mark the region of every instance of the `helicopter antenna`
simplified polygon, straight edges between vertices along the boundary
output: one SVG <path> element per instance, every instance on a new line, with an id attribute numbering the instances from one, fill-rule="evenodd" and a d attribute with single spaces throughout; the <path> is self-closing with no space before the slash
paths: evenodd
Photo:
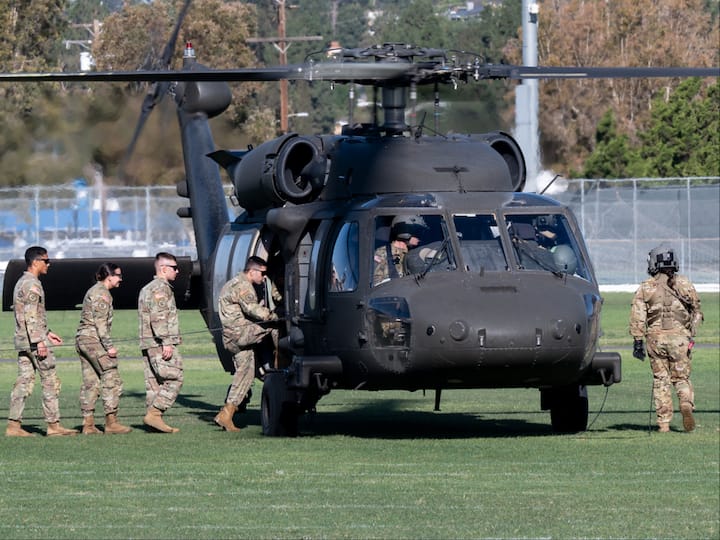
<path id="1" fill-rule="evenodd" d="M 348 125 L 352 126 L 354 122 L 353 121 L 354 106 L 355 90 L 355 84 L 351 83 L 349 86 L 348 99 Z"/>
<path id="2" fill-rule="evenodd" d="M 427 114 L 426 112 L 423 112 L 421 121 L 416 130 L 414 135 L 416 139 L 420 139 L 422 136 L 424 125 L 424 124 Z"/>
<path id="3" fill-rule="evenodd" d="M 439 132 L 440 103 L 440 98 L 438 82 L 436 81 L 434 85 L 434 121 L 435 133 Z"/>
<path id="4" fill-rule="evenodd" d="M 545 192 L 557 179 L 563 177 L 559 174 L 556 174 L 554 178 L 547 184 L 539 194 L 542 195 L 545 193 Z"/>

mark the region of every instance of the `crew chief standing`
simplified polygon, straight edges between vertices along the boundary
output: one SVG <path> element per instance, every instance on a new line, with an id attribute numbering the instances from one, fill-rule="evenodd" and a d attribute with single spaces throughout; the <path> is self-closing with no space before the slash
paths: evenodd
<path id="1" fill-rule="evenodd" d="M 635 293 L 631 306 L 630 333 L 634 337 L 633 356 L 641 360 L 645 360 L 645 344 L 643 340 L 647 338 L 647 347 L 653 375 L 653 394 L 659 432 L 669 432 L 673 413 L 673 403 L 671 387 L 675 388 L 679 401 L 684 430 L 689 432 L 696 428 L 693 413 L 695 407 L 694 390 L 690 380 L 691 368 L 691 353 L 697 328 L 703 319 L 698 295 L 690 280 L 676 273 L 679 267 L 673 250 L 662 245 L 650 251 L 648 258 L 648 272 L 651 277 L 643 282 Z"/>
<path id="2" fill-rule="evenodd" d="M 177 309 L 171 284 L 176 278 L 179 271 L 175 256 L 166 252 L 159 252 L 154 259 L 155 275 L 153 280 L 141 289 L 138 300 L 140 346 L 144 361 L 147 412 L 143 420 L 145 424 L 161 432 L 168 433 L 178 432 L 179 428 L 171 427 L 165 423 L 162 416 L 175 402 L 183 383 L 183 361 L 177 347 L 181 342 Z"/>

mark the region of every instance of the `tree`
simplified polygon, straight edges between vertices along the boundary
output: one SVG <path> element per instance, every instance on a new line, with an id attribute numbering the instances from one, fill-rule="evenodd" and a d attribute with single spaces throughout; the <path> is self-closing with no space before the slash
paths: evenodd
<path id="1" fill-rule="evenodd" d="M 541 4 L 538 33 L 539 65 L 554 66 L 712 66 L 718 64 L 718 21 L 703 9 L 704 0 L 615 0 L 611 2 L 595 2 L 580 0 L 547 0 Z M 553 80 L 541 82 L 540 109 L 541 144 L 545 164 L 554 168 L 569 170 L 581 170 L 583 161 L 595 145 L 594 133 L 599 120 L 608 109 L 614 110 L 619 132 L 626 133 L 631 141 L 636 140 L 636 133 L 645 126 L 654 95 L 661 89 L 673 90 L 680 82 L 666 79 L 599 79 L 576 81 Z M 521 62 L 520 42 L 512 42 L 507 51 L 514 64 Z"/>
<path id="2" fill-rule="evenodd" d="M 101 36 L 93 45 L 93 52 L 98 70 L 165 69 L 160 60 L 182 5 L 182 0 L 157 0 L 151 4 L 136 4 L 112 14 L 104 20 Z M 255 12 L 253 7 L 240 2 L 216 0 L 205 0 L 193 2 L 182 26 L 170 67 L 179 70 L 186 40 L 193 43 L 201 63 L 217 69 L 255 66 L 256 60 L 245 41 L 254 31 Z M 139 144 L 126 172 L 135 183 L 171 183 L 183 178 L 183 164 L 172 99 L 167 99 L 158 105 L 142 136 L 142 140 L 160 140 L 163 145 Z M 233 86 L 233 104 L 217 126 L 221 128 L 237 127 L 245 121 L 252 109 L 248 104 L 257 84 L 244 83 Z M 114 121 L 114 130 L 122 130 L 124 145 L 128 145 L 147 85 L 127 85 L 128 89 L 134 90 L 133 106 L 127 106 L 121 101 L 121 107 L 132 112 Z M 124 146 L 120 146 L 104 137 L 100 137 L 92 155 L 106 168 L 106 173 L 112 174 L 124 151 Z M 98 93 L 108 92 L 107 86 Z M 230 126 L 222 126 L 229 121 Z"/>
<path id="3" fill-rule="evenodd" d="M 56 132 L 60 121 L 57 109 L 54 105 L 60 85 L 46 84 L 33 85 L 11 84 L 0 84 L 0 185 L 20 185 L 47 181 L 44 164 L 38 160 L 31 164 L 29 160 L 31 156 L 46 156 L 57 168 L 61 165 L 56 146 L 47 140 Z M 65 0 L 11 0 L 0 5 L 0 68 L 4 71 L 41 71 L 54 67 L 66 23 L 63 15 Z M 39 146 L 38 139 L 45 143 Z"/>
<path id="4" fill-rule="evenodd" d="M 631 145 L 627 135 L 618 133 L 613 112 L 609 110 L 601 119 L 597 126 L 595 148 L 584 164 L 583 177 L 588 178 L 623 178 L 643 174 L 638 152 Z M 634 173 L 629 172 L 634 169 Z"/>
<path id="5" fill-rule="evenodd" d="M 648 128 L 638 135 L 642 144 L 640 152 L 647 165 L 647 174 L 660 177 L 679 176 L 720 176 L 720 81 L 711 86 L 703 86 L 701 79 L 694 78 L 682 82 L 667 100 L 664 95 L 657 96 L 654 101 Z"/>

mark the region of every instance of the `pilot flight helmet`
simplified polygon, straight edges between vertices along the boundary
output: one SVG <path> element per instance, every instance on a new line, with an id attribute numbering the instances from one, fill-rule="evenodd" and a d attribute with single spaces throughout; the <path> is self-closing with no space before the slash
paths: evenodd
<path id="1" fill-rule="evenodd" d="M 423 232 L 427 230 L 428 226 L 422 216 L 416 215 L 401 215 L 395 217 L 391 224 L 391 238 L 408 242 L 413 237 L 419 238 Z"/>
<path id="2" fill-rule="evenodd" d="M 560 271 L 569 274 L 574 274 L 577 268 L 578 260 L 573 250 L 568 244 L 562 244 L 554 247 L 552 250 L 554 263 Z"/>
<path id="3" fill-rule="evenodd" d="M 674 254 L 674 250 L 664 245 L 660 245 L 649 252 L 648 259 L 648 272 L 652 277 L 662 270 L 669 269 L 676 273 L 679 269 L 679 266 Z"/>

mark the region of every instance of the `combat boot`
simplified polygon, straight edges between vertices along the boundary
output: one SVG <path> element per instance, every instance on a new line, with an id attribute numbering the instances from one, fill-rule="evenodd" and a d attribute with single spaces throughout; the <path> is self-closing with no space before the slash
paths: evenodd
<path id="1" fill-rule="evenodd" d="M 237 408 L 234 404 L 226 403 L 219 413 L 215 416 L 214 420 L 216 424 L 223 428 L 227 431 L 232 432 L 238 432 L 242 430 L 233 424 L 233 416 Z"/>
<path id="2" fill-rule="evenodd" d="M 48 423 L 46 436 L 64 436 L 75 435 L 79 433 L 78 430 L 65 428 L 66 427 L 61 426 L 59 422 Z"/>
<path id="3" fill-rule="evenodd" d="M 681 413 L 683 418 L 683 427 L 686 432 L 692 432 L 695 428 L 695 421 L 692 413 L 693 411 L 692 404 L 688 402 L 683 402 L 680 406 Z"/>
<path id="4" fill-rule="evenodd" d="M 84 416 L 83 421 L 82 434 L 101 434 L 102 432 L 95 426 L 94 419 L 94 415 Z"/>
<path id="5" fill-rule="evenodd" d="M 179 431 L 179 428 L 174 428 L 170 426 L 165 423 L 162 417 L 162 411 L 161 411 L 155 407 L 150 407 L 147 412 L 147 413 L 143 419 L 143 422 L 147 425 L 161 432 L 166 433 L 174 433 Z"/>
<path id="6" fill-rule="evenodd" d="M 669 423 L 665 422 L 661 423 L 658 423 L 658 431 L 661 433 L 665 433 L 670 432 L 670 427 Z"/>
<path id="7" fill-rule="evenodd" d="M 25 430 L 21 426 L 21 422 L 14 420 L 8 420 L 8 425 L 6 429 L 6 436 L 29 437 L 35 436 L 36 435 Z"/>
<path id="8" fill-rule="evenodd" d="M 132 431 L 131 427 L 123 425 L 117 421 L 117 413 L 106 414 L 105 433 L 108 434 L 126 434 Z"/>

